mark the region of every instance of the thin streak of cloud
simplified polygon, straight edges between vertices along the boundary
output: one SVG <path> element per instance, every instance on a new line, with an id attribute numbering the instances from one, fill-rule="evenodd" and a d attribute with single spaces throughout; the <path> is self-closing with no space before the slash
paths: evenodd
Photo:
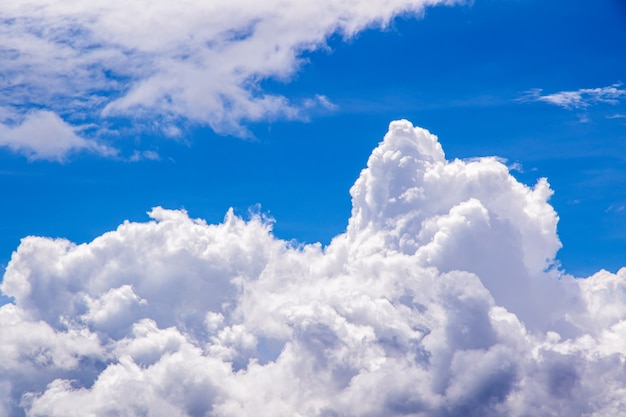
<path id="1" fill-rule="evenodd" d="M 584 109 L 596 104 L 603 103 L 615 105 L 620 103 L 626 96 L 626 89 L 621 88 L 623 83 L 616 83 L 610 86 L 598 88 L 585 88 L 573 91 L 563 91 L 555 93 L 543 95 L 543 90 L 539 88 L 527 91 L 525 95 L 518 100 L 522 101 L 535 101 L 544 102 L 570 110 L 577 109 Z"/>

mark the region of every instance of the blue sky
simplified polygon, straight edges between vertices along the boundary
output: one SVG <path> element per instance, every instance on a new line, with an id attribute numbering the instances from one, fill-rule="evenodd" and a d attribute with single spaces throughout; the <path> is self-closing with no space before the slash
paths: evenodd
<path id="1" fill-rule="evenodd" d="M 66 417 L 90 415 L 132 415 L 203 417 L 347 416 L 438 417 L 560 415 L 624 415 L 626 344 L 626 67 L 626 6 L 622 0 L 575 1 L 505 0 L 184 0 L 27 0 L 0 4 L 0 253 L 0 416 Z"/>
<path id="2" fill-rule="evenodd" d="M 0 151 L 0 185 L 3 194 L 0 260 L 5 266 L 21 238 L 27 235 L 62 237 L 78 242 L 88 241 L 125 220 L 143 220 L 150 207 L 186 208 L 191 215 L 218 222 L 232 205 L 240 214 L 257 205 L 276 219 L 275 234 L 281 238 L 325 243 L 345 229 L 350 210 L 348 190 L 391 120 L 405 118 L 439 136 L 449 159 L 496 155 L 522 168 L 513 174 L 531 186 L 539 177 L 547 176 L 555 192 L 552 202 L 560 216 L 559 233 L 564 246 L 558 256 L 567 271 L 582 276 L 602 268 L 618 270 L 626 252 L 626 166 L 624 158 L 626 131 L 626 97 L 621 83 L 626 72 L 626 56 L 620 52 L 626 38 L 626 7 L 617 0 L 590 2 L 495 1 L 479 0 L 471 4 L 427 9 L 423 19 L 408 14 L 394 18 L 385 29 L 369 28 L 349 38 L 333 34 L 325 47 L 302 53 L 299 67 L 287 77 L 262 79 L 256 88 L 297 102 L 323 95 L 333 104 L 303 110 L 297 121 L 274 115 L 240 123 L 252 133 L 246 138 L 214 130 L 200 121 L 177 117 L 173 123 L 182 133 L 173 139 L 151 128 L 127 129 L 138 121 L 132 112 L 119 117 L 101 118 L 87 115 L 82 124 L 90 122 L 113 131 L 100 137 L 101 142 L 118 149 L 123 157 L 113 158 L 86 152 L 71 153 L 61 161 L 33 160 L 4 146 Z M 582 93 L 581 101 L 568 106 L 537 100 L 540 95 L 613 87 L 622 93 L 614 98 Z M 158 160 L 127 161 L 136 150 L 158 152 Z M 156 123 L 164 116 L 139 115 L 142 124 Z M 17 106 L 22 113 L 30 110 L 26 83 L 24 101 Z M 38 103 L 38 109 L 55 109 L 55 101 Z M 55 141 L 54 134 L 44 140 Z"/>

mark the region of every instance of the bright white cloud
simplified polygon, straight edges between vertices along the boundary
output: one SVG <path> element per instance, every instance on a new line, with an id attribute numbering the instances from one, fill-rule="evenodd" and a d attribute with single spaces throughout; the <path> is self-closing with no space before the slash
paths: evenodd
<path id="1" fill-rule="evenodd" d="M 118 116 L 132 119 L 136 127 L 143 119 L 147 129 L 159 125 L 165 135 L 179 135 L 175 123 L 181 119 L 210 126 L 218 132 L 244 136 L 248 134 L 243 122 L 279 118 L 301 118 L 313 107 L 334 108 L 333 103 L 322 94 L 294 103 L 287 97 L 264 92 L 261 81 L 271 78 L 287 82 L 306 59 L 304 53 L 325 47 L 329 35 L 338 34 L 348 38 L 369 27 L 384 27 L 398 14 L 420 15 L 427 6 L 456 4 L 463 0 L 271 0 L 267 1 L 223 0 L 214 1 L 190 0 L 175 2 L 167 0 L 98 0 L 87 2 L 79 0 L 25 0 L 2 3 L 0 13 L 0 106 L 20 115 L 32 107 L 61 115 L 65 124 L 78 125 L 88 120 L 106 131 L 109 117 Z M 49 152 L 46 147 L 39 148 L 42 142 L 31 141 L 22 146 L 17 142 L 11 148 L 15 150 L 30 149 L 27 153 L 32 156 Z M 75 145 L 64 135 L 57 149 L 79 149 L 85 144 L 74 138 Z"/>
<path id="2" fill-rule="evenodd" d="M 543 101 L 567 109 L 583 109 L 595 104 L 599 103 L 618 104 L 622 99 L 626 98 L 626 89 L 623 89 L 621 83 L 617 83 L 610 86 L 598 88 L 593 88 L 581 89 L 574 91 L 563 91 L 546 95 L 542 95 L 542 89 L 536 89 L 529 91 L 523 100 L 538 101 Z"/>
<path id="3" fill-rule="evenodd" d="M 537 415 L 604 416 L 624 415 L 626 344 L 626 268 L 615 274 L 602 271 L 586 279 L 574 279 L 551 267 L 560 244 L 556 233 L 557 215 L 547 202 L 552 192 L 544 179 L 531 188 L 516 181 L 502 162 L 494 158 L 447 161 L 436 136 L 405 121 L 394 122 L 352 188 L 353 209 L 347 230 L 324 248 L 317 244 L 296 247 L 271 235 L 271 222 L 257 216 L 246 222 L 229 212 L 222 224 L 211 225 L 189 218 L 185 212 L 155 208 L 148 223 L 126 223 L 86 244 L 76 245 L 65 240 L 27 236 L 11 259 L 1 289 L 16 302 L 0 307 L 0 411 L 7 416 L 83 416 L 87 415 L 214 416 L 520 416 Z"/>
<path id="4" fill-rule="evenodd" d="M 0 147 L 6 147 L 15 152 L 23 154 L 33 161 L 42 159 L 56 161 L 63 161 L 69 153 L 75 152 L 86 151 L 106 156 L 113 156 L 117 153 L 114 149 L 91 140 L 83 139 L 78 133 L 78 129 L 67 124 L 55 113 L 41 109 L 27 114 L 19 124 L 0 124 Z"/>

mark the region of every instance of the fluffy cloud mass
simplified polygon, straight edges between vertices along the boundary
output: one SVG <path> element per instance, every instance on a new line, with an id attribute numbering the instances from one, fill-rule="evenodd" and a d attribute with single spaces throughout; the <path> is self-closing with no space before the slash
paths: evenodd
<path id="1" fill-rule="evenodd" d="M 497 158 L 447 161 L 436 136 L 403 120 L 393 123 L 352 188 L 353 211 L 346 230 L 326 247 L 315 244 L 298 246 L 273 237 L 269 220 L 259 216 L 246 221 L 228 212 L 223 223 L 212 225 L 190 218 L 184 211 L 152 209 L 150 223 L 125 223 L 89 243 L 78 245 L 62 239 L 26 237 L 14 254 L 4 276 L 2 292 L 15 300 L 0 309 L 0 414 L 10 416 L 252 416 L 550 416 L 613 416 L 626 414 L 626 302 L 626 268 L 615 274 L 603 271 L 583 280 L 561 274 L 554 260 L 560 243 L 556 233 L 557 215 L 547 201 L 552 193 L 545 179 L 530 187 L 517 182 Z"/>
<path id="2" fill-rule="evenodd" d="M 131 120 L 134 127 L 160 131 L 167 135 L 178 135 L 180 121 L 208 125 L 218 132 L 244 136 L 248 134 L 242 122 L 277 118 L 300 118 L 303 112 L 314 107 L 334 107 L 323 94 L 293 103 L 286 97 L 265 92 L 261 83 L 268 78 L 287 82 L 305 60 L 303 53 L 325 47 L 327 39 L 336 33 L 348 39 L 368 27 L 384 27 L 398 14 L 420 15 L 427 6 L 458 3 L 462 0 L 275 0 L 256 1 L 236 0 L 189 0 L 174 2 L 167 0 L 96 0 L 87 2 L 80 0 L 24 0 L 3 3 L 0 10 L 0 145 L 32 155 L 47 156 L 46 152 L 32 151 L 33 146 L 43 142 L 30 139 L 21 146 L 5 136 L 4 130 L 29 124 L 28 111 L 32 109 L 50 111 L 69 125 L 65 127 L 74 133 L 81 126 L 91 140 L 101 139 L 119 118 Z M 87 146 L 77 138 L 63 141 L 67 148 L 58 148 L 50 159 L 60 159 L 71 150 L 100 150 L 94 143 Z"/>

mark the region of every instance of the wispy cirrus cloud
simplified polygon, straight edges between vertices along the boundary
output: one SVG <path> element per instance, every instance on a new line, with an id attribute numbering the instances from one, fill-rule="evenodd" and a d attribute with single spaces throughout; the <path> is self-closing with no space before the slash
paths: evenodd
<path id="1" fill-rule="evenodd" d="M 610 86 L 598 88 L 586 88 L 573 91 L 563 91 L 555 93 L 543 95 L 543 90 L 539 88 L 527 91 L 525 95 L 519 101 L 540 101 L 555 105 L 569 110 L 574 109 L 584 109 L 598 103 L 617 104 L 626 97 L 626 89 L 622 88 L 622 83 L 616 83 Z"/>
<path id="2" fill-rule="evenodd" d="M 420 15 L 427 6 L 457 4 L 463 0 L 321 0 L 274 0 L 255 2 L 242 0 L 186 1 L 182 4 L 165 0 L 98 0 L 87 2 L 76 0 L 30 0 L 4 3 L 0 9 L 0 105 L 23 117 L 34 109 L 53 113 L 67 124 L 77 126 L 88 121 L 104 127 L 112 117 L 127 118 L 137 128 L 154 128 L 154 119 L 165 133 L 174 130 L 180 120 L 209 126 L 217 132 L 239 136 L 247 136 L 246 122 L 278 118 L 295 119 L 303 117 L 313 108 L 332 109 L 334 104 L 322 93 L 298 103 L 282 95 L 264 91 L 260 83 L 268 78 L 288 82 L 305 61 L 304 53 L 326 46 L 327 39 L 335 33 L 348 38 L 369 27 L 384 27 L 398 14 Z M 11 128 L 17 124 L 11 118 L 0 121 Z"/>

